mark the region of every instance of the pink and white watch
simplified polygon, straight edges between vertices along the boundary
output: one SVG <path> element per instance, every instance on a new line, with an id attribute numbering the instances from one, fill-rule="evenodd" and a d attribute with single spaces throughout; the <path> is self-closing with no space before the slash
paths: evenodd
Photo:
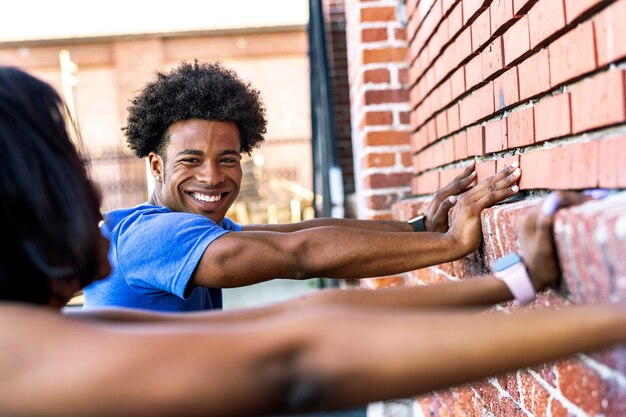
<path id="1" fill-rule="evenodd" d="M 511 253 L 506 256 L 495 261 L 491 267 L 494 276 L 505 283 L 514 297 L 516 303 L 521 305 L 530 303 L 536 296 L 536 292 L 528 274 L 522 259 L 517 253 Z"/>

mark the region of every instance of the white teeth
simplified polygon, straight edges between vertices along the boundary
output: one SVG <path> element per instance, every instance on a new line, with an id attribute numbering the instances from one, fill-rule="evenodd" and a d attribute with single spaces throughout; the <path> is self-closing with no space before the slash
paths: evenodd
<path id="1" fill-rule="evenodd" d="M 220 200 L 221 198 L 221 194 L 215 195 L 207 195 L 195 192 L 190 194 L 194 197 L 194 198 L 204 202 L 216 202 Z"/>

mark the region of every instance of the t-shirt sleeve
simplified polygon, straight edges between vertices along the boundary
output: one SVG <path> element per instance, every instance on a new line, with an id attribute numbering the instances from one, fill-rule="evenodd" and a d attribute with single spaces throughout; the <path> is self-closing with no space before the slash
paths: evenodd
<path id="1" fill-rule="evenodd" d="M 242 226 L 228 218 L 224 218 L 222 222 L 222 227 L 227 230 L 232 231 L 238 231 L 236 232 L 242 231 Z"/>
<path id="2" fill-rule="evenodd" d="M 196 267 L 208 245 L 216 239 L 229 232 L 212 221 L 202 216 L 185 213 L 169 212 L 170 213 L 145 214 L 140 216 L 121 229 L 117 241 L 117 256 L 122 275 L 130 287 L 142 294 L 153 294 L 163 291 L 174 294 L 184 299 L 187 285 Z"/>

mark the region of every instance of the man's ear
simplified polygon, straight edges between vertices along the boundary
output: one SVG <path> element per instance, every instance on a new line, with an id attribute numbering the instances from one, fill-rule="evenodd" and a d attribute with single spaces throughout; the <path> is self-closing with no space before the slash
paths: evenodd
<path id="1" fill-rule="evenodd" d="M 156 182 L 162 182 L 164 177 L 164 162 L 162 158 L 158 154 L 154 152 L 149 152 L 148 159 L 150 170 Z"/>

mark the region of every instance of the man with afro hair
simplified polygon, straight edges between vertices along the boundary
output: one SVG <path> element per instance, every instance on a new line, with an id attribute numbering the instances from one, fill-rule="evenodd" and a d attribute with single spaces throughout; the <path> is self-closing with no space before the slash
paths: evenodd
<path id="1" fill-rule="evenodd" d="M 241 154 L 249 153 L 263 141 L 267 123 L 264 106 L 258 91 L 219 63 L 195 63 L 182 64 L 166 73 L 159 73 L 132 101 L 125 130 L 129 145 L 138 157 L 147 157 L 156 188 L 146 204 L 108 212 L 101 230 L 111 241 L 109 256 L 114 270 L 109 279 L 96 282 L 85 289 L 85 307 L 117 306 L 166 311 L 195 311 L 222 308 L 221 288 L 245 286 L 277 278 L 305 279 L 319 276 L 350 279 L 391 275 L 457 259 L 477 249 L 481 241 L 480 210 L 518 193 L 519 168 L 511 166 L 473 187 L 476 175 L 472 164 L 452 182 L 435 194 L 423 218 L 412 222 L 320 218 L 292 224 L 272 225 L 238 225 L 225 216 L 238 195 L 242 178 Z M 454 303 L 472 305 L 492 296 L 493 287 L 477 282 L 473 291 L 471 282 Z M 454 215 L 448 228 L 448 212 L 454 206 Z M 405 300 L 411 305 L 419 300 Z"/>

